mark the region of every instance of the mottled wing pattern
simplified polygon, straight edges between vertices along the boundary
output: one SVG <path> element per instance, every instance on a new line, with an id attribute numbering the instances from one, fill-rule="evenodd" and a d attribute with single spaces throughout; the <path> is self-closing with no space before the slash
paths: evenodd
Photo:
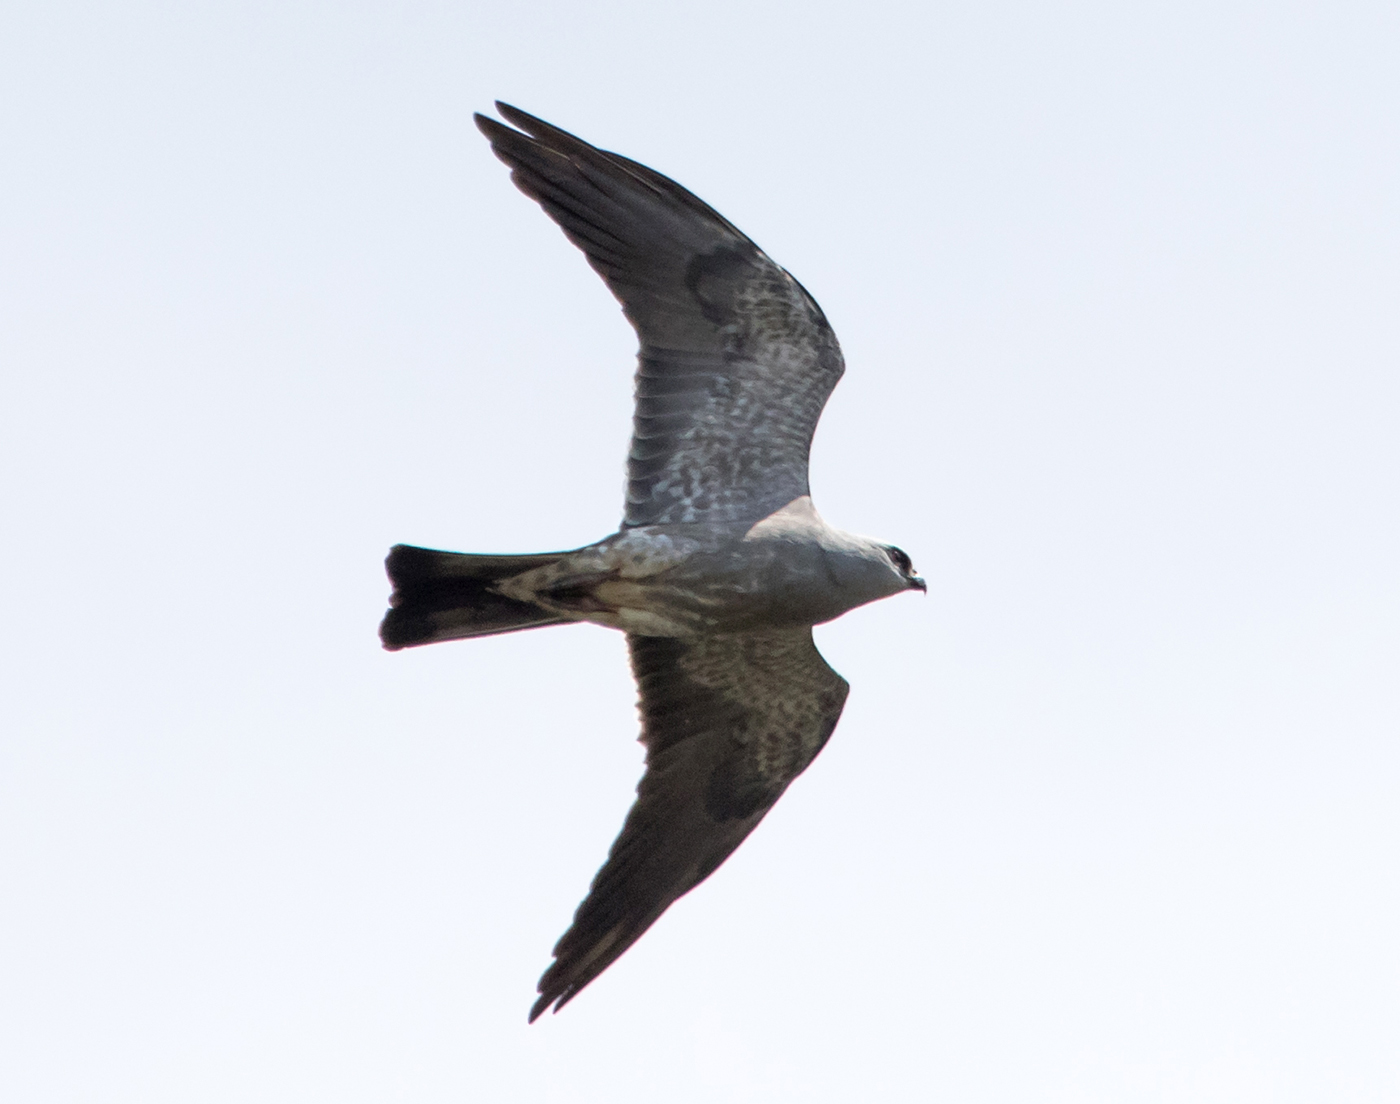
<path id="1" fill-rule="evenodd" d="M 633 669 L 638 683 L 646 768 L 633 809 L 569 928 L 554 949 L 555 961 L 539 981 L 539 998 L 529 1015 L 532 1022 L 549 1006 L 562 1007 L 636 941 L 671 904 L 710 875 L 749 834 L 792 782 L 813 760 L 833 732 L 850 687 L 819 655 L 808 628 L 694 638 L 628 637 Z"/>
<path id="2" fill-rule="evenodd" d="M 799 284 L 730 223 L 677 183 L 635 162 L 598 149 L 517 109 L 498 103 L 501 114 L 521 132 L 479 115 L 476 122 L 523 192 L 536 200 L 582 251 L 621 303 L 640 340 L 633 439 L 629 455 L 624 526 L 701 521 L 756 521 L 807 492 L 809 445 L 823 406 L 844 369 L 839 344 L 819 307 Z"/>

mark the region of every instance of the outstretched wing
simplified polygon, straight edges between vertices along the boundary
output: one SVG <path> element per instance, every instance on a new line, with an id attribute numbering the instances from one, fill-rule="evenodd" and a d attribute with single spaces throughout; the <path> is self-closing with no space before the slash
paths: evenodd
<path id="1" fill-rule="evenodd" d="M 631 946 L 672 903 L 710 875 L 744 839 L 826 743 L 839 719 L 849 687 L 818 653 L 809 628 L 695 638 L 627 637 L 639 694 L 646 767 L 633 808 L 570 927 L 553 950 L 555 960 L 540 980 L 531 1023 L 552 1004 L 557 1011 Z"/>
<path id="2" fill-rule="evenodd" d="M 839 344 L 819 307 L 803 288 L 722 216 L 673 181 L 633 161 L 599 149 L 517 109 L 498 103 L 499 112 L 520 131 L 478 114 L 476 121 L 520 189 L 539 203 L 582 251 L 621 303 L 640 340 L 633 439 L 629 454 L 624 526 L 701 521 L 757 521 L 808 491 L 808 456 L 813 432 L 828 396 L 844 370 Z"/>

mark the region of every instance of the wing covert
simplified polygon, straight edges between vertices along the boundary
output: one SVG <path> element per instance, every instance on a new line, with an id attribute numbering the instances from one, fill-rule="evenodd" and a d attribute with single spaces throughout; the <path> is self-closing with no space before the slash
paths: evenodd
<path id="1" fill-rule="evenodd" d="M 628 636 L 629 649 L 638 686 L 646 767 L 635 803 L 569 929 L 554 948 L 555 961 L 541 978 L 531 1022 L 552 1004 L 557 1011 L 635 942 L 673 902 L 704 880 L 732 853 L 824 746 L 839 719 L 849 687 L 818 653 L 808 628 L 688 639 Z"/>
<path id="2" fill-rule="evenodd" d="M 808 492 L 807 471 L 811 439 L 822 409 L 844 368 L 838 341 L 817 304 L 801 285 L 723 217 L 672 180 L 629 159 L 599 149 L 517 109 L 497 103 L 500 113 L 520 131 L 478 114 L 476 121 L 520 189 L 542 206 L 608 284 L 640 338 L 633 434 L 623 526 L 700 521 L 755 521 Z"/>

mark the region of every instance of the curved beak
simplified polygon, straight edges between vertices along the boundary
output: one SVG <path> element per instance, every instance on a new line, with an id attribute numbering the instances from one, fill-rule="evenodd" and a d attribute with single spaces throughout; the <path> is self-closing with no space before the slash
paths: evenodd
<path id="1" fill-rule="evenodd" d="M 910 588 L 918 590 L 926 594 L 927 590 L 927 585 L 925 580 L 921 576 L 914 575 L 909 577 L 908 582 Z"/>

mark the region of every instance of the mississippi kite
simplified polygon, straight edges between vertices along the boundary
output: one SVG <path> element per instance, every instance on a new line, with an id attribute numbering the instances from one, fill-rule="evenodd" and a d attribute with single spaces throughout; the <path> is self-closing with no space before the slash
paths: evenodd
<path id="1" fill-rule="evenodd" d="M 813 643 L 811 628 L 860 605 L 925 585 L 899 548 L 831 528 L 814 511 L 808 489 L 808 456 L 815 425 L 845 366 L 836 338 L 813 297 L 727 220 L 672 180 L 617 154 L 606 152 L 517 109 L 496 104 L 512 128 L 478 114 L 475 120 L 517 185 L 563 229 L 616 296 L 640 340 L 635 413 L 623 520 L 618 533 L 575 551 L 523 556 L 472 555 L 396 545 L 385 562 L 394 590 L 379 635 L 388 650 L 584 620 L 625 631 L 637 686 L 646 765 L 636 802 L 540 982 L 530 1021 L 552 1005 L 557 1011 L 631 946 L 673 902 L 707 878 L 747 836 L 827 742 L 843 709 L 849 684 L 826 664 Z"/>

